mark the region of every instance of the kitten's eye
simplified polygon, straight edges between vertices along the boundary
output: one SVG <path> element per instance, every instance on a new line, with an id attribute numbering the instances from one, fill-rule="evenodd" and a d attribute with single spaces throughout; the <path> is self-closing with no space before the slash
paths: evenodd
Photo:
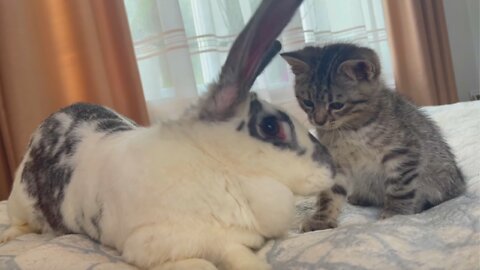
<path id="1" fill-rule="evenodd" d="M 305 106 L 309 108 L 313 108 L 314 107 L 314 103 L 312 101 L 308 100 L 304 100 L 302 101 Z"/>
<path id="2" fill-rule="evenodd" d="M 265 136 L 272 137 L 277 137 L 278 134 L 280 130 L 280 126 L 277 120 L 274 116 L 268 116 L 263 119 L 260 124 L 260 128 L 262 132 Z"/>
<path id="3" fill-rule="evenodd" d="M 329 109 L 334 110 L 339 110 L 343 108 L 344 106 L 344 104 L 342 103 L 336 102 L 331 103 L 329 105 Z"/>

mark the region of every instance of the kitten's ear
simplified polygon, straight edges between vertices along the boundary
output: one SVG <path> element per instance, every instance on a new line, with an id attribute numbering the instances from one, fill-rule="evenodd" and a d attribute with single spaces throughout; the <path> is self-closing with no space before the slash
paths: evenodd
<path id="1" fill-rule="evenodd" d="M 282 53 L 280 54 L 283 59 L 290 65 L 292 72 L 296 75 L 309 72 L 310 71 L 310 67 L 308 63 L 302 59 L 298 52 L 285 52 L 287 53 Z"/>
<path id="2" fill-rule="evenodd" d="M 338 73 L 342 73 L 352 80 L 357 81 L 361 81 L 363 80 L 370 81 L 378 76 L 379 71 L 373 63 L 367 60 L 347 60 L 340 65 L 338 69 Z"/>

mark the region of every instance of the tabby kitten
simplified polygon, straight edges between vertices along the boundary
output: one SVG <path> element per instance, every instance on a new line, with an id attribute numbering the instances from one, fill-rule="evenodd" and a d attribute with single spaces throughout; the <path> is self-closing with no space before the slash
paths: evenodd
<path id="1" fill-rule="evenodd" d="M 331 191 L 321 193 L 317 201 L 318 206 L 314 215 L 302 225 L 304 231 L 323 229 L 336 226 L 336 217 L 343 201 L 340 197 L 347 196 L 350 204 L 366 206 L 370 205 L 383 206 L 380 218 L 384 219 L 399 214 L 412 214 L 420 212 L 463 193 L 466 188 L 462 174 L 455 162 L 455 158 L 435 123 L 411 103 L 395 92 L 388 89 L 380 77 L 381 69 L 378 57 L 373 50 L 351 44 L 336 43 L 320 47 L 307 47 L 301 50 L 282 54 L 283 58 L 289 63 L 295 76 L 295 93 L 301 107 L 308 115 L 309 120 L 316 128 L 320 141 L 326 145 L 336 163 L 339 178 L 338 183 Z"/>

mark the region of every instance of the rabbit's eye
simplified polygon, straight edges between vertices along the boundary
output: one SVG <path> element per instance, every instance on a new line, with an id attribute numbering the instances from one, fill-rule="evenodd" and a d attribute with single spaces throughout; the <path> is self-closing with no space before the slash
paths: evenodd
<path id="1" fill-rule="evenodd" d="M 260 124 L 260 128 L 262 132 L 265 136 L 272 137 L 276 137 L 280 130 L 280 126 L 277 120 L 274 116 L 268 116 L 263 119 Z"/>

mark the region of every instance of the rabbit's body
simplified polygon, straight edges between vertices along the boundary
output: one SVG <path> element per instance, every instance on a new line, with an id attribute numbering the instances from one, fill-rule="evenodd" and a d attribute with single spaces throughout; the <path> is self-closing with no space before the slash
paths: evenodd
<path id="1" fill-rule="evenodd" d="M 104 107 L 86 104 L 76 104 L 52 115 L 34 133 L 31 143 L 17 174 L 8 207 L 13 226 L 27 224 L 33 232 L 81 233 L 119 250 L 128 261 L 142 267 L 150 267 L 173 259 L 204 258 L 217 263 L 229 265 L 228 261 L 220 262 L 227 256 L 226 247 L 231 246 L 234 250 L 239 247 L 259 248 L 266 238 L 281 236 L 291 225 L 294 212 L 293 194 L 310 195 L 333 186 L 332 173 L 328 166 L 320 166 L 310 158 L 316 151 L 306 131 L 298 133 L 289 150 L 283 150 L 280 156 L 277 147 L 257 139 L 253 140 L 247 126 L 239 128 L 251 114 L 223 123 L 205 123 L 187 119 L 179 122 L 166 123 L 148 128 L 138 127 Z M 25 232 L 11 228 L 9 238 Z M 272 105 L 263 104 L 262 112 L 275 110 Z M 238 261 L 247 264 L 252 261 L 237 254 Z M 227 134 L 224 130 L 236 130 Z"/>
<path id="2" fill-rule="evenodd" d="M 86 104 L 76 104 L 61 110 L 47 118 L 33 135 L 28 150 L 18 169 L 8 204 L 11 226 L 0 236 L 0 243 L 29 232 L 81 233 L 119 250 L 127 261 L 142 268 L 174 269 L 216 269 L 215 265 L 225 269 L 269 269 L 268 265 L 254 255 L 250 248 L 259 248 L 266 238 L 282 236 L 290 226 L 294 212 L 293 195 L 313 195 L 332 186 L 335 173 L 328 151 L 301 125 L 280 109 L 257 99 L 256 94 L 247 94 L 255 79 L 282 47 L 275 39 L 288 22 L 300 4 L 300 0 L 264 0 L 250 21 L 234 42 L 219 77 L 199 103 L 182 120 L 145 128 L 139 127 L 127 119 L 104 107 Z"/>

